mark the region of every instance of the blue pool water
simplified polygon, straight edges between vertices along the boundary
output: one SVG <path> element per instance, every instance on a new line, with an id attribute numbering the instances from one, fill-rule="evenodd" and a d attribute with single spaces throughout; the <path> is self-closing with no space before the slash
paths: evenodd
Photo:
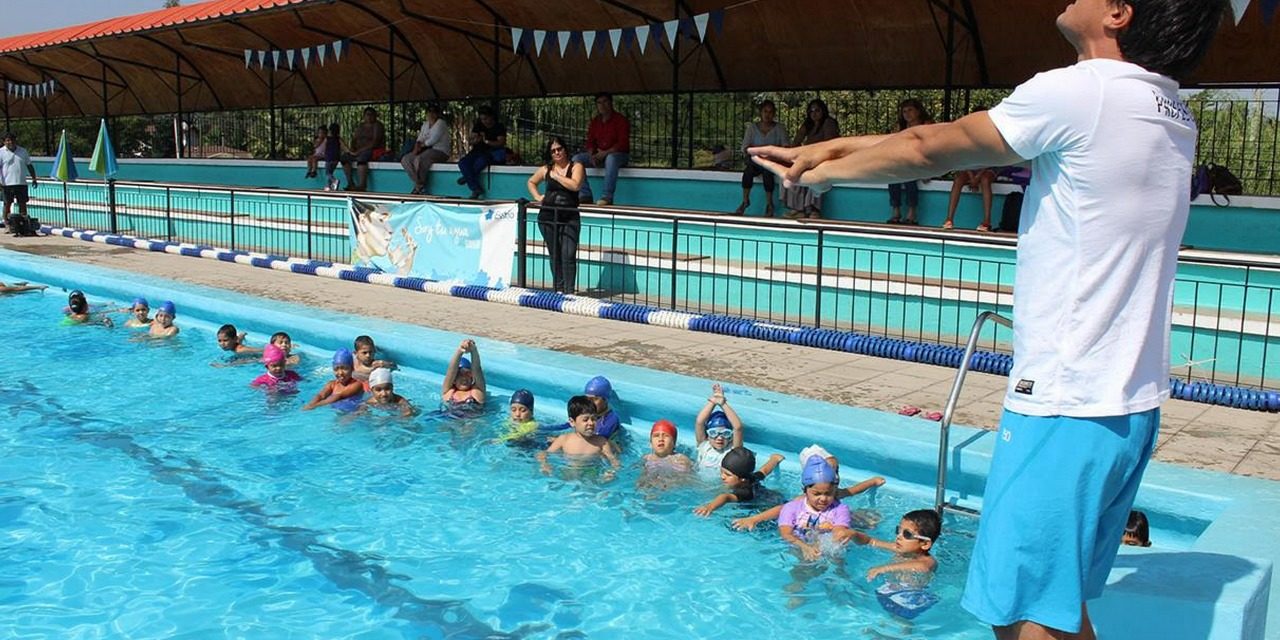
<path id="1" fill-rule="evenodd" d="M 59 325 L 62 291 L 4 298 L 7 321 L 0 326 L 0 337 L 9 347 L 9 373 L 0 380 L 0 555 L 0 619 L 18 637 L 237 637 L 358 638 L 617 637 L 677 638 L 791 635 L 800 630 L 817 637 L 984 638 L 990 634 L 956 605 L 972 540 L 973 522 L 949 520 L 937 552 L 942 568 L 933 585 L 943 602 L 910 624 L 881 611 L 863 574 L 888 556 L 860 547 L 797 594 L 784 590 L 796 561 L 773 529 L 741 534 L 726 525 L 743 511 L 728 507 L 707 520 L 689 512 L 714 492 L 709 485 L 645 496 L 634 489 L 643 433 L 625 456 L 626 469 L 610 484 L 541 476 L 529 451 L 489 443 L 500 421 L 496 413 L 460 423 L 429 414 L 407 421 L 383 418 L 347 419 L 329 410 L 301 413 L 302 396 L 273 402 L 247 386 L 258 366 L 219 368 L 212 332 L 220 301 L 210 299 L 204 309 L 179 306 L 180 337 L 169 342 L 134 341 L 129 330 Z M 888 539 L 900 513 L 929 504 L 917 490 L 896 490 L 893 485 L 851 502 L 885 514 L 875 534 Z M 408 369 L 397 376 L 399 391 L 427 410 L 439 399 L 437 372 Z M 304 395 L 326 380 L 326 354 L 339 344 L 304 344 Z M 565 396 L 535 382 L 539 419 L 559 421 Z M 538 352 L 482 341 L 496 365 Z M 767 483 L 790 497 L 799 489 L 793 465 Z M 442 353 L 456 344 L 456 336 L 439 334 Z M 691 425 L 682 419 L 682 444 L 691 445 Z M 496 412 L 511 388 L 497 388 Z M 499 383 L 518 373 L 492 371 Z"/>

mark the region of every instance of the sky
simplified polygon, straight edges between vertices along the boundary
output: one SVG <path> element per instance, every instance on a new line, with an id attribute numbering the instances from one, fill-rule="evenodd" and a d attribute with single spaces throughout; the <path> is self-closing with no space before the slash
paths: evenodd
<path id="1" fill-rule="evenodd" d="M 0 38 L 42 31 L 115 17 L 145 12 L 162 8 L 164 0 L 0 0 Z"/>

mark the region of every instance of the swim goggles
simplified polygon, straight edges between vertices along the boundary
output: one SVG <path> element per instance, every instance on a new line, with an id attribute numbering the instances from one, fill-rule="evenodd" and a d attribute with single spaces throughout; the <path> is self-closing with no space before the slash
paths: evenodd
<path id="1" fill-rule="evenodd" d="M 714 427 L 716 428 L 707 429 L 706 434 L 708 438 L 715 438 L 722 437 L 727 439 L 732 437 L 733 431 L 732 429 L 723 427 Z"/>
<path id="2" fill-rule="evenodd" d="M 896 535 L 901 538 L 909 541 L 928 542 L 932 542 L 931 538 L 900 527 L 900 526 L 896 528 Z"/>

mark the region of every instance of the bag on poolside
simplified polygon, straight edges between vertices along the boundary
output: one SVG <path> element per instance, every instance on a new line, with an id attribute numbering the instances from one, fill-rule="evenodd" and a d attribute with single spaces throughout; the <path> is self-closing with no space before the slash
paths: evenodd
<path id="1" fill-rule="evenodd" d="M 1229 195 L 1243 195 L 1243 186 L 1240 180 L 1230 170 L 1223 166 L 1210 163 L 1202 167 L 1207 178 L 1201 185 L 1202 193 L 1208 193 L 1216 206 L 1228 206 L 1230 202 Z M 1222 196 L 1224 201 L 1220 204 L 1216 196 Z"/>
<path id="2" fill-rule="evenodd" d="M 1025 194 L 1021 191 L 1016 191 L 1006 195 L 1003 203 L 1000 221 L 997 230 L 1005 232 L 1017 232 L 1019 226 L 1020 216 Z"/>
<path id="3" fill-rule="evenodd" d="M 10 223 L 13 228 L 12 230 L 15 235 L 29 237 L 39 235 L 40 225 L 38 219 L 32 218 L 25 214 L 13 214 L 10 219 Z"/>

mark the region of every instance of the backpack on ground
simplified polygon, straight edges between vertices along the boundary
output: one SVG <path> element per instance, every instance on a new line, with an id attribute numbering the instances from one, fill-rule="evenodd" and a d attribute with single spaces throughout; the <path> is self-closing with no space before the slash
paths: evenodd
<path id="1" fill-rule="evenodd" d="M 998 227 L 998 231 L 1011 232 L 1018 232 L 1021 211 L 1025 193 L 1021 191 L 1016 191 L 1006 195 L 1003 203 L 1001 215 Z"/>

